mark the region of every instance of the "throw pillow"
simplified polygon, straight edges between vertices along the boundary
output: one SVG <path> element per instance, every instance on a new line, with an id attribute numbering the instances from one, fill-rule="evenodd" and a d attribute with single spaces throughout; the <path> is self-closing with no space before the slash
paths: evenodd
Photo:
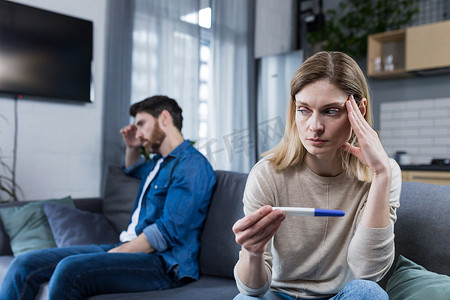
<path id="1" fill-rule="evenodd" d="M 42 201 L 38 201 L 21 206 L 17 206 L 7 207 L 0 209 L 0 215 L 4 228 L 10 239 L 10 244 L 14 257 L 32 250 L 51 248 L 56 247 L 56 246 L 53 236 L 42 207 L 44 203 L 52 202 L 53 203 L 58 203 L 74 207 L 73 201 L 70 196 L 60 199 L 54 199 Z"/>
<path id="2" fill-rule="evenodd" d="M 57 246 L 62 247 L 77 245 L 102 244 L 116 244 L 118 241 L 118 235 L 112 226 L 102 214 L 89 212 L 57 204 L 49 203 L 45 203 L 43 208 L 46 215 Z"/>
<path id="3" fill-rule="evenodd" d="M 445 275 L 438 274 L 427 270 L 423 267 L 400 255 L 394 272 L 387 283 L 386 290 L 390 300 L 418 300 L 426 299 L 441 300 L 448 299 L 450 292 L 450 277 Z"/>

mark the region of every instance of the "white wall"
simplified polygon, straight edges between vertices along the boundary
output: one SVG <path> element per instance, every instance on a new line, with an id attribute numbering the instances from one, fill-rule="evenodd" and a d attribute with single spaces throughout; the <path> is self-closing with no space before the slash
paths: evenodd
<path id="1" fill-rule="evenodd" d="M 436 99 L 427 99 L 408 101 L 387 102 L 381 104 L 380 121 L 380 134 L 382 143 L 387 153 L 393 157 L 396 151 L 406 151 L 409 156 L 411 164 L 429 164 L 432 158 L 439 158 L 446 159 L 450 157 L 450 98 L 440 98 Z"/>
<path id="2" fill-rule="evenodd" d="M 106 35 L 106 16 L 107 0 L 14 0 L 16 2 L 92 21 L 94 25 L 94 41 L 93 46 L 95 97 L 95 102 L 78 105 L 60 101 L 40 101 L 24 99 L 18 101 L 18 127 L 17 164 L 16 179 L 23 192 L 19 200 L 44 199 L 70 195 L 75 198 L 100 196 L 101 185 L 102 136 L 104 63 Z M 14 99 L 0 96 L 0 113 L 6 120 L 0 119 L 0 142 L 1 156 L 8 164 L 12 164 L 14 137 Z"/>

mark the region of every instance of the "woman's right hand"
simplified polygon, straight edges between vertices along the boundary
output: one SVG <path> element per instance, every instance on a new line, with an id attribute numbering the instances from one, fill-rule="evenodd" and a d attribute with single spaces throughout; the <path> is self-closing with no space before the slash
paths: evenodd
<path id="1" fill-rule="evenodd" d="M 285 213 L 280 210 L 273 210 L 271 206 L 266 205 L 236 222 L 233 227 L 233 231 L 235 235 L 237 243 L 250 254 L 254 256 L 262 256 L 266 248 L 267 243 L 274 235 L 280 226 L 282 222 L 286 217 Z"/>

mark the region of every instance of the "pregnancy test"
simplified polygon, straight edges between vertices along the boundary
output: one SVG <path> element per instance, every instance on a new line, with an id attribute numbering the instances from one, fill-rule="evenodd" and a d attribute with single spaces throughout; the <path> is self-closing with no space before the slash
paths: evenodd
<path id="1" fill-rule="evenodd" d="M 294 207 L 293 207 L 273 207 L 273 209 L 277 209 L 281 210 L 287 214 L 287 215 L 304 216 L 326 217 L 341 217 L 345 215 L 345 212 L 341 210 L 320 209 L 316 208 Z"/>

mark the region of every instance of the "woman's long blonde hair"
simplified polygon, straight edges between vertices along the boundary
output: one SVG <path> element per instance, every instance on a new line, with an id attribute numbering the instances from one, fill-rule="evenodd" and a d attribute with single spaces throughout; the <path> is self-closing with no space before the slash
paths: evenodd
<path id="1" fill-rule="evenodd" d="M 368 86 L 364 75 L 356 62 L 349 56 L 341 52 L 327 52 L 323 51 L 317 53 L 306 60 L 299 68 L 294 75 L 291 81 L 291 90 L 284 135 L 279 144 L 262 155 L 274 154 L 268 159 L 278 171 L 279 170 L 297 165 L 303 161 L 306 151 L 299 137 L 295 120 L 296 111 L 295 100 L 295 95 L 301 91 L 308 84 L 325 79 L 349 95 L 353 95 L 358 105 L 363 98 L 367 99 L 365 118 L 371 127 L 372 125 L 371 103 Z M 360 162 L 358 158 L 342 150 L 341 153 L 343 168 L 349 175 L 363 181 L 371 181 L 371 174 L 368 168 Z M 353 130 L 349 142 L 353 145 L 358 146 L 358 140 Z"/>

